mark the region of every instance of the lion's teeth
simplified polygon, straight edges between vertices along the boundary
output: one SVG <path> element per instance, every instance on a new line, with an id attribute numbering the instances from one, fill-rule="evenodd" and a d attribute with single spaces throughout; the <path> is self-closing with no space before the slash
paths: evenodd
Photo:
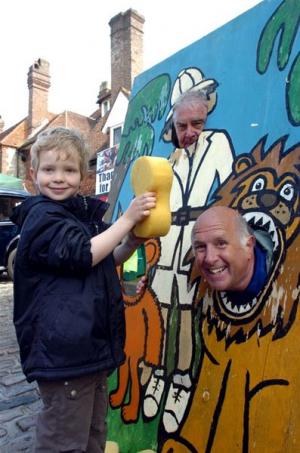
<path id="1" fill-rule="evenodd" d="M 255 306 L 257 302 L 257 298 L 252 299 L 252 301 L 246 304 L 241 305 L 237 304 L 233 304 L 229 299 L 228 301 L 227 293 L 225 292 L 220 292 L 220 297 L 221 295 L 223 305 L 225 306 L 228 311 L 234 314 L 239 314 L 243 315 L 249 312 Z"/>
<path id="2" fill-rule="evenodd" d="M 279 244 L 278 233 L 277 235 L 276 227 L 273 220 L 266 214 L 257 212 L 250 212 L 243 214 L 243 216 L 250 225 L 255 229 L 255 227 L 262 226 L 266 229 L 267 229 L 270 235 L 273 242 L 273 250 L 275 251 L 277 248 Z"/>

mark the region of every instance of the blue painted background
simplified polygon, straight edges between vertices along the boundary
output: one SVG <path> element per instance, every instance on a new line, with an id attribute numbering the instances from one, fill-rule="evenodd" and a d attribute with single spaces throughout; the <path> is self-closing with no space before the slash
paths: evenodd
<path id="1" fill-rule="evenodd" d="M 219 84 L 217 89 L 218 101 L 214 111 L 209 115 L 206 125 L 206 129 L 225 129 L 230 135 L 236 155 L 251 151 L 260 138 L 267 134 L 266 148 L 280 137 L 287 134 L 289 135 L 286 145 L 287 148 L 299 141 L 299 126 L 294 126 L 289 122 L 285 99 L 285 88 L 291 66 L 299 54 L 300 44 L 300 32 L 296 35 L 286 67 L 282 71 L 278 67 L 277 62 L 281 33 L 278 34 L 274 42 L 273 50 L 268 68 L 264 74 L 259 74 L 257 70 L 257 51 L 260 35 L 267 21 L 282 3 L 290 4 L 296 15 L 300 5 L 299 0 L 265 0 L 257 6 L 196 42 L 185 48 L 143 73 L 135 79 L 132 94 L 132 98 L 151 80 L 160 75 L 166 73 L 170 74 L 172 86 L 177 75 L 182 69 L 190 67 L 197 67 L 203 72 L 206 78 L 215 78 Z M 160 134 L 169 109 L 167 108 L 164 118 L 154 124 L 156 133 L 153 154 L 167 157 L 172 150 L 173 146 L 160 140 Z M 130 189 L 130 172 L 129 170 L 120 195 L 121 205 L 126 207 L 133 195 Z M 205 17 L 199 15 L 199 30 Z"/>

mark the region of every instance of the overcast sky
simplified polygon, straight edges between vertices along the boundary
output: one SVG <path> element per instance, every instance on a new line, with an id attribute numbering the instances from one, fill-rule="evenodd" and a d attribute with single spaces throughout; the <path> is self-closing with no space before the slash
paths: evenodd
<path id="1" fill-rule="evenodd" d="M 174 53 L 197 40 L 261 2 L 260 0 L 188 0 L 180 2 L 165 0 L 158 2 L 147 0 L 27 0 L 2 0 L 1 5 L 1 21 L 0 32 L 1 54 L 0 114 L 5 122 L 5 129 L 28 115 L 28 100 L 27 75 L 30 66 L 39 58 L 46 59 L 50 64 L 51 86 L 49 93 L 49 111 L 56 113 L 69 110 L 89 116 L 97 107 L 96 102 L 100 84 L 103 80 L 110 80 L 110 28 L 108 23 L 113 16 L 130 8 L 136 10 L 145 17 L 144 34 L 144 69 L 148 69 Z"/>

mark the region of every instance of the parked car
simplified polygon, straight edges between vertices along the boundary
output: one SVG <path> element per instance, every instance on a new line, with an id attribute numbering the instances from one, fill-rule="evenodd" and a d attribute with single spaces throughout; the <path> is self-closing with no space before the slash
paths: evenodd
<path id="1" fill-rule="evenodd" d="M 31 194 L 23 190 L 20 190 L 0 187 L 0 273 L 7 272 L 11 279 L 13 276 L 13 270 L 16 251 L 20 232 L 18 227 L 9 220 L 14 207 L 26 199 Z"/>

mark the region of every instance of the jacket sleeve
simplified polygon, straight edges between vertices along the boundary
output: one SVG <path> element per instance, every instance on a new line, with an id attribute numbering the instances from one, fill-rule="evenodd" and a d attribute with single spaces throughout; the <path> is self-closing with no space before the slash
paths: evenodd
<path id="1" fill-rule="evenodd" d="M 92 264 L 91 246 L 90 241 L 91 235 L 85 226 L 75 218 L 69 218 L 58 212 L 47 212 L 39 213 L 36 209 L 28 218 L 23 227 L 21 235 L 21 240 L 22 248 L 26 250 L 29 263 L 42 267 L 46 267 L 67 275 L 71 273 L 81 274 L 90 271 Z"/>

